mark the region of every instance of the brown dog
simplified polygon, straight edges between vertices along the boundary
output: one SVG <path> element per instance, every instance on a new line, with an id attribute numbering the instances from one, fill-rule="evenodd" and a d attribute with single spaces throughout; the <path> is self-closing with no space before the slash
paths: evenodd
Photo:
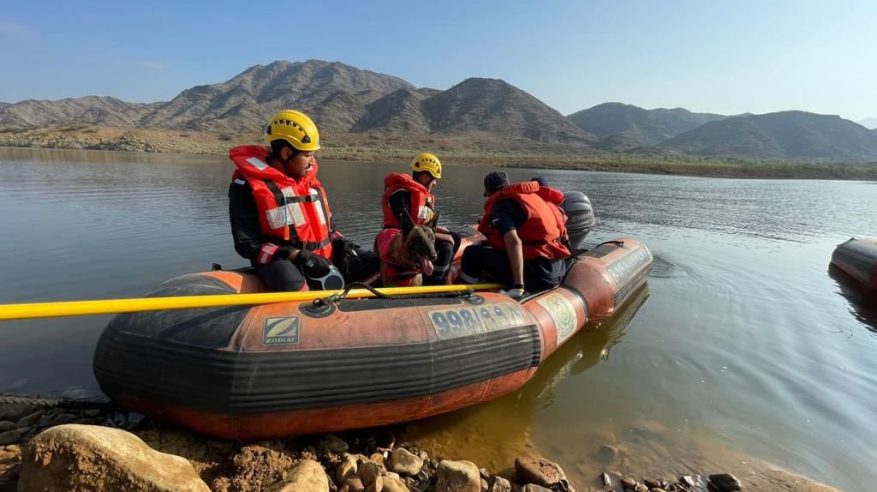
<path id="1" fill-rule="evenodd" d="M 438 219 L 437 213 L 428 224 L 414 224 L 410 217 L 403 215 L 401 222 L 402 229 L 385 229 L 379 233 L 376 239 L 376 248 L 380 256 L 381 264 L 381 277 L 383 286 L 420 286 L 423 282 L 423 275 L 430 275 L 434 269 L 432 263 L 437 257 L 435 246 L 435 229 Z"/>

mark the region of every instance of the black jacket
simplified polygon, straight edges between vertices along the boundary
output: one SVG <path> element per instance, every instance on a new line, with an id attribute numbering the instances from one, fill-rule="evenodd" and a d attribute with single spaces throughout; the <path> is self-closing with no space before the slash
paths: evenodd
<path id="1" fill-rule="evenodd" d="M 235 250 L 241 256 L 250 260 L 252 264 L 256 266 L 256 261 L 263 246 L 269 242 L 276 244 L 281 247 L 272 259 L 285 259 L 293 249 L 291 245 L 283 243 L 281 239 L 264 235 L 261 230 L 257 206 L 252 191 L 245 179 L 239 178 L 232 181 L 229 188 L 229 215 Z"/>

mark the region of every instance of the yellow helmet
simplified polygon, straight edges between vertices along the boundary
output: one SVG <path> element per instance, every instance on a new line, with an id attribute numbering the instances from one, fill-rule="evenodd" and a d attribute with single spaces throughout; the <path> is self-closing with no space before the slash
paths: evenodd
<path id="1" fill-rule="evenodd" d="M 411 162 L 411 170 L 418 172 L 427 172 L 436 179 L 441 179 L 442 175 L 442 165 L 439 159 L 434 154 L 428 153 L 421 153 Z"/>
<path id="2" fill-rule="evenodd" d="M 266 129 L 265 141 L 270 142 L 276 140 L 283 140 L 299 151 L 315 151 L 320 149 L 319 140 L 319 132 L 314 122 L 308 116 L 301 112 L 296 110 L 285 109 L 275 114 L 268 122 Z"/>

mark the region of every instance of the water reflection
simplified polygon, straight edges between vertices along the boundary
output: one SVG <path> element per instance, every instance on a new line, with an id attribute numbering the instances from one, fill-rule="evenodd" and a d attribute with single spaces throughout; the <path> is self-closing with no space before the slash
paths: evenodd
<path id="1" fill-rule="evenodd" d="M 831 278 L 835 281 L 838 288 L 838 292 L 848 301 L 851 314 L 873 333 L 877 336 L 877 291 L 868 291 L 860 282 L 833 264 L 829 266 L 828 273 Z"/>
<path id="2" fill-rule="evenodd" d="M 537 371 L 534 377 L 521 389 L 494 401 L 413 423 L 407 427 L 407 438 L 438 456 L 454 456 L 458 459 L 467 459 L 492 469 L 503 469 L 513 464 L 514 458 L 533 446 L 530 435 L 536 413 L 552 405 L 555 401 L 554 388 L 565 378 L 579 374 L 609 358 L 612 348 L 624 338 L 626 328 L 650 295 L 647 285 L 632 296 L 629 303 L 610 320 L 594 328 L 577 335 L 548 358 Z"/>

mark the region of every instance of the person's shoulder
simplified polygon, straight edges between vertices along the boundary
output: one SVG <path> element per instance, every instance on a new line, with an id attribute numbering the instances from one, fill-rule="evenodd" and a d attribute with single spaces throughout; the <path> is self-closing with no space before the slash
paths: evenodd
<path id="1" fill-rule="evenodd" d="M 247 197 L 252 197 L 252 195 L 248 181 L 243 176 L 235 176 L 229 185 L 229 196 L 233 198 L 247 199 Z"/>
<path id="2" fill-rule="evenodd" d="M 403 185 L 408 183 L 408 175 L 402 173 L 396 172 L 392 172 L 385 176 L 384 181 L 385 187 L 389 187 L 394 186 Z"/>

